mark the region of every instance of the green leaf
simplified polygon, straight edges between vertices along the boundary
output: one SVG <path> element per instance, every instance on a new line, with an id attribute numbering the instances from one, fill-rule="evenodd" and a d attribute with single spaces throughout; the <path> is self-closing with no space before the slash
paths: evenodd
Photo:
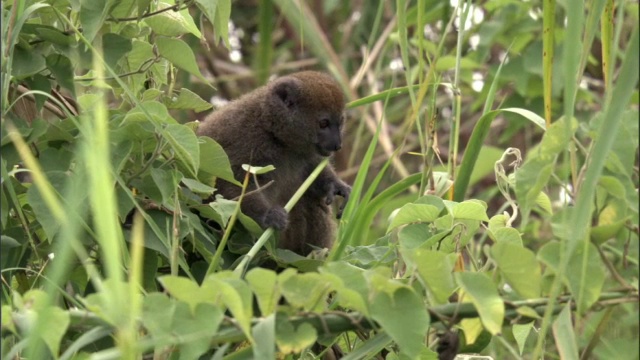
<path id="1" fill-rule="evenodd" d="M 114 33 L 107 33 L 103 35 L 103 45 L 104 59 L 107 65 L 113 69 L 115 69 L 118 62 L 125 54 L 129 53 L 132 49 L 132 40 L 119 35 Z"/>
<path id="2" fill-rule="evenodd" d="M 193 177 L 196 177 L 200 164 L 200 151 L 198 139 L 193 131 L 184 125 L 178 124 L 168 124 L 163 133 L 164 138 L 168 141 L 175 152 L 178 158 L 188 169 Z"/>
<path id="3" fill-rule="evenodd" d="M 453 207 L 452 214 L 454 219 L 460 219 L 473 220 L 484 221 L 488 222 L 489 220 L 486 213 L 486 207 L 484 207 L 480 204 L 474 201 L 464 201 L 464 202 L 457 204 Z"/>
<path id="4" fill-rule="evenodd" d="M 192 312 L 194 312 L 198 304 L 207 303 L 216 304 L 218 300 L 219 290 L 214 287 L 208 282 L 204 281 L 201 287 L 194 281 L 183 277 L 173 276 L 163 276 L 158 278 L 164 289 L 175 298 L 188 304 Z"/>
<path id="5" fill-rule="evenodd" d="M 185 9 L 179 12 L 172 10 L 170 10 L 145 18 L 144 21 L 156 34 L 171 37 L 176 37 L 190 32 L 198 38 L 203 37 L 196 26 L 190 14 Z M 158 5 L 158 10 L 164 9 L 173 6 L 171 4 L 160 2 Z"/>
<path id="6" fill-rule="evenodd" d="M 45 202 L 40 192 L 36 186 L 31 186 L 27 191 L 27 199 L 29 204 L 33 210 L 36 218 L 42 227 L 46 235 L 46 241 L 52 242 L 54 238 L 60 229 L 60 224 L 58 220 L 56 220 L 48 206 Z M 55 171 L 46 174 L 51 184 L 59 193 L 64 187 L 64 185 L 69 177 L 66 173 L 59 171 Z"/>
<path id="7" fill-rule="evenodd" d="M 200 168 L 198 174 L 201 181 L 206 184 L 211 184 L 213 176 L 237 185 L 242 186 L 234 177 L 228 157 L 223 148 L 219 144 L 209 137 L 199 137 Z"/>
<path id="8" fill-rule="evenodd" d="M 532 329 L 535 322 L 531 320 L 531 322 L 524 324 L 513 324 L 512 328 L 512 332 L 518 346 L 519 354 L 522 355 L 525 343 Z"/>
<path id="9" fill-rule="evenodd" d="M 513 228 L 507 227 L 502 227 L 504 228 L 499 228 L 494 231 L 491 231 L 491 234 L 496 242 L 506 242 L 515 244 L 523 247 L 523 243 L 521 235 L 519 231 Z"/>
<path id="10" fill-rule="evenodd" d="M 60 343 L 70 323 L 70 317 L 69 313 L 57 307 L 51 306 L 38 312 L 39 320 L 38 333 L 50 350 L 52 354 L 59 354 Z"/>
<path id="11" fill-rule="evenodd" d="M 200 182 L 196 180 L 188 178 L 183 178 L 181 181 L 184 185 L 192 191 L 199 194 L 209 196 L 215 191 L 215 188 L 211 187 Z"/>
<path id="12" fill-rule="evenodd" d="M 453 272 L 456 259 L 455 254 L 448 254 L 438 251 L 419 249 L 406 250 L 401 248 L 402 255 L 409 265 L 416 268 L 421 279 L 435 299 L 435 304 L 444 304 L 448 302 L 448 299 L 455 289 L 456 285 L 453 278 Z"/>
<path id="13" fill-rule="evenodd" d="M 380 324 L 382 328 L 399 346 L 402 352 L 412 358 L 417 357 L 425 347 L 424 344 L 424 338 L 429 327 L 430 323 L 430 317 L 421 298 L 413 290 L 403 287 L 396 289 L 391 295 L 384 292 L 378 292 L 371 303 L 371 317 Z"/>
<path id="14" fill-rule="evenodd" d="M 253 327 L 252 332 L 255 342 L 253 348 L 253 359 L 275 359 L 276 357 L 275 351 L 276 343 L 276 318 L 275 313 L 265 317 L 266 313 L 262 312 L 263 318 Z"/>
<path id="15" fill-rule="evenodd" d="M 203 287 L 207 284 L 217 290 L 220 295 L 223 302 L 231 312 L 240 328 L 248 339 L 253 342 L 251 331 L 251 322 L 253 313 L 252 308 L 252 294 L 248 284 L 241 280 L 226 276 L 233 276 L 226 272 L 222 272 L 206 278 L 203 283 Z"/>
<path id="16" fill-rule="evenodd" d="M 94 38 L 102 26 L 107 17 L 112 6 L 116 2 L 113 0 L 81 0 L 81 5 L 79 18 L 83 31 L 83 35 L 89 42 L 93 42 Z"/>
<path id="17" fill-rule="evenodd" d="M 246 274 L 246 279 L 251 289 L 255 295 L 260 309 L 260 313 L 264 316 L 273 314 L 281 296 L 280 287 L 276 285 L 277 281 L 277 275 L 274 271 L 261 268 L 258 267 L 251 270 Z"/>
<path id="18" fill-rule="evenodd" d="M 177 124 L 177 121 L 171 117 L 165 105 L 156 101 L 149 101 L 141 103 L 127 112 L 123 121 L 122 126 L 132 122 L 146 122 L 151 121 L 157 124 Z M 151 118 L 146 117 L 148 113 Z"/>
<path id="19" fill-rule="evenodd" d="M 252 166 L 248 164 L 242 164 L 242 169 L 252 174 L 259 175 L 267 173 L 272 171 L 276 168 L 272 165 L 262 166 Z"/>
<path id="20" fill-rule="evenodd" d="M 556 346 L 561 359 L 578 359 L 580 358 L 571 318 L 571 311 L 570 304 L 567 304 L 558 316 L 558 317 L 554 322 L 552 327 Z"/>
<path id="21" fill-rule="evenodd" d="M 35 54 L 17 45 L 13 50 L 12 71 L 12 76 L 18 80 L 32 76 L 42 71 L 46 68 L 46 62 L 44 57 L 38 54 Z"/>
<path id="22" fill-rule="evenodd" d="M 201 112 L 212 108 L 212 105 L 208 102 L 204 100 L 198 95 L 190 90 L 186 88 L 182 88 L 179 93 L 178 98 L 173 98 L 166 104 L 169 109 L 184 109 L 193 110 L 196 112 Z"/>
<path id="23" fill-rule="evenodd" d="M 293 307 L 300 308 L 309 311 L 321 311 L 325 309 L 327 305 L 325 299 L 326 296 L 331 289 L 331 283 L 319 273 L 306 273 L 304 274 L 296 274 L 289 277 L 285 280 L 281 282 L 282 293 L 286 299 Z"/>
<path id="24" fill-rule="evenodd" d="M 596 302 L 601 293 L 605 278 L 605 269 L 599 256 L 594 244 L 589 242 L 584 246 L 578 247 L 570 259 L 568 265 L 566 273 L 566 282 L 569 286 L 571 292 L 576 299 L 578 313 L 583 314 Z M 555 272 L 556 272 L 560 262 L 561 246 L 558 241 L 549 242 L 538 251 L 538 258 Z"/>
<path id="25" fill-rule="evenodd" d="M 534 253 L 518 244 L 503 241 L 497 242 L 491 247 L 491 254 L 507 283 L 524 299 L 536 298 L 540 296 L 541 286 L 541 270 Z"/>
<path id="26" fill-rule="evenodd" d="M 156 184 L 162 195 L 162 204 L 171 204 L 171 208 L 173 208 L 174 196 L 179 180 L 176 170 L 166 171 L 161 169 L 155 168 L 150 169 L 151 176 Z"/>
<path id="27" fill-rule="evenodd" d="M 74 75 L 73 68 L 70 60 L 66 56 L 59 54 L 53 54 L 47 55 L 46 60 L 47 66 L 54 76 L 57 82 L 64 88 L 68 89 L 71 93 L 75 95 Z"/>
<path id="28" fill-rule="evenodd" d="M 440 212 L 436 206 L 424 204 L 415 204 L 411 203 L 405 205 L 401 208 L 399 210 L 393 218 L 387 230 L 387 233 L 400 226 L 413 223 L 426 222 L 432 222 L 437 218 Z"/>
<path id="29" fill-rule="evenodd" d="M 185 340 L 180 346 L 181 358 L 195 359 L 208 350 L 210 339 L 216 332 L 225 315 L 220 309 L 212 304 L 204 303 L 197 304 L 193 312 L 186 303 L 177 301 L 159 293 L 152 293 L 145 297 L 143 307 L 143 325 L 149 332 L 153 339 L 160 340 L 177 334 L 186 339 L 195 337 L 195 340 Z"/>
<path id="30" fill-rule="evenodd" d="M 549 215 L 553 215 L 553 211 L 551 201 L 549 197 L 545 192 L 541 191 L 536 198 L 535 203 L 537 205 L 547 214 Z"/>
<path id="31" fill-rule="evenodd" d="M 339 302 L 346 307 L 352 308 L 368 316 L 369 314 L 368 303 L 364 300 L 368 298 L 369 290 L 365 280 L 363 270 L 344 261 L 339 261 L 335 262 L 330 262 L 319 268 L 319 272 L 323 274 L 329 274 L 339 279 L 339 284 L 333 283 L 336 288 Z"/>
<path id="32" fill-rule="evenodd" d="M 501 331 L 502 325 L 504 318 L 505 309 L 504 304 L 492 280 L 485 273 L 471 272 L 455 273 L 456 280 L 465 292 L 465 296 L 469 296 L 474 305 L 478 311 L 483 325 L 492 335 L 498 335 Z"/>
<path id="33" fill-rule="evenodd" d="M 164 37 L 158 37 L 156 39 L 156 43 L 160 55 L 165 58 L 177 67 L 190 73 L 206 83 L 209 83 L 202 75 L 199 69 L 192 49 L 183 40 Z"/>
<path id="34" fill-rule="evenodd" d="M 302 323 L 296 328 L 283 316 L 278 316 L 276 319 L 276 342 L 280 351 L 284 354 L 300 353 L 315 342 L 317 338 L 317 333 L 314 327 L 307 323 Z"/>
<path id="35" fill-rule="evenodd" d="M 219 215 L 214 218 L 220 225 L 226 228 L 228 222 L 231 217 L 235 212 L 236 208 L 238 205 L 238 201 L 229 200 L 225 199 L 218 195 L 215 202 L 209 203 L 209 206 Z"/>

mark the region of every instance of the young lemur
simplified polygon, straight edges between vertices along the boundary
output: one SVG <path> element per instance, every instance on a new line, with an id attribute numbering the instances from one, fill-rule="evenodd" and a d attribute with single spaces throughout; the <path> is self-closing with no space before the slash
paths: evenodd
<path id="1" fill-rule="evenodd" d="M 331 166 L 327 166 L 288 215 L 284 209 L 285 204 L 321 160 L 341 148 L 341 135 L 344 119 L 345 98 L 337 82 L 327 74 L 311 71 L 303 71 L 279 78 L 245 95 L 212 113 L 200 125 L 196 134 L 211 137 L 221 145 L 227 152 L 235 178 L 241 182 L 246 174 L 241 165 L 246 164 L 257 166 L 273 165 L 276 170 L 257 176 L 257 184 L 252 179 L 241 205 L 242 211 L 258 222 L 263 228 L 272 227 L 281 231 L 278 247 L 290 250 L 302 255 L 308 254 L 314 246 L 323 248 L 331 245 L 334 234 L 334 224 L 330 205 L 337 194 L 345 199 L 337 214 L 339 218 L 350 193 L 351 188 L 337 177 Z M 220 194 L 229 199 L 239 196 L 242 191 L 239 187 L 219 179 L 216 186 Z"/>

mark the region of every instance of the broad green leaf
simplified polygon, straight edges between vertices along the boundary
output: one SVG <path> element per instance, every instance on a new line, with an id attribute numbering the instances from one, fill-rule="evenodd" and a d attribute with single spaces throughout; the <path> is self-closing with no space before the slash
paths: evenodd
<path id="1" fill-rule="evenodd" d="M 220 290 L 213 287 L 206 281 L 200 286 L 194 281 L 187 278 L 175 276 L 163 276 L 158 278 L 164 289 L 175 298 L 188 304 L 193 314 L 198 304 L 203 303 L 217 304 Z"/>
<path id="2" fill-rule="evenodd" d="M 499 229 L 502 228 L 506 227 L 507 220 L 509 219 L 509 216 L 503 214 L 499 214 L 490 218 L 489 222 L 488 223 L 488 229 L 493 232 L 494 232 Z"/>
<path id="3" fill-rule="evenodd" d="M 432 205 L 422 204 L 415 204 L 409 203 L 400 208 L 393 218 L 387 230 L 387 233 L 400 226 L 413 223 L 426 222 L 433 222 L 438 216 L 439 212 L 438 208 Z"/>
<path id="4" fill-rule="evenodd" d="M 197 180 L 192 179 L 188 178 L 183 178 L 181 181 L 184 185 L 192 191 L 196 193 L 205 195 L 210 196 L 215 190 L 215 188 L 209 186 L 202 183 Z"/>
<path id="5" fill-rule="evenodd" d="M 561 359 L 574 359 L 576 360 L 580 358 L 577 344 L 571 318 L 571 309 L 569 303 L 561 312 L 558 317 L 554 322 L 552 328 L 556 346 Z"/>
<path id="6" fill-rule="evenodd" d="M 463 332 L 465 341 L 464 345 L 467 346 L 475 343 L 479 336 L 485 331 L 482 324 L 480 318 L 470 318 L 462 319 L 459 325 Z"/>
<path id="7" fill-rule="evenodd" d="M 182 40 L 174 38 L 158 37 L 156 39 L 156 43 L 160 55 L 165 58 L 177 67 L 195 76 L 206 83 L 209 83 L 202 75 L 199 69 L 192 49 Z"/>
<path id="8" fill-rule="evenodd" d="M 281 283 L 282 293 L 289 303 L 296 308 L 302 308 L 308 311 L 320 311 L 325 309 L 327 305 L 325 299 L 326 296 L 331 289 L 331 283 L 320 274 L 314 273 L 307 273 L 303 274 L 296 274 L 290 277 Z"/>
<path id="9" fill-rule="evenodd" d="M 252 296 L 251 291 L 247 283 L 238 279 L 232 278 L 226 273 L 218 273 L 209 277 L 203 282 L 203 286 L 212 287 L 218 291 L 223 302 L 232 313 L 239 326 L 247 338 L 253 342 L 251 333 L 252 305 Z"/>
<path id="10" fill-rule="evenodd" d="M 107 33 L 103 35 L 103 39 L 102 43 L 103 45 L 104 59 L 108 66 L 115 69 L 118 62 L 125 54 L 129 53 L 132 49 L 132 40 L 124 37 L 118 34 L 112 33 Z"/>
<path id="11" fill-rule="evenodd" d="M 193 340 L 186 341 L 180 345 L 181 358 L 194 359 L 203 354 L 209 347 L 210 338 L 214 335 L 223 319 L 223 313 L 219 308 L 211 304 L 205 303 L 198 304 L 192 313 L 188 304 L 170 298 L 163 294 L 153 293 L 145 297 L 143 305 L 143 325 L 154 339 L 158 340 L 178 334 L 182 337 Z"/>
<path id="12" fill-rule="evenodd" d="M 399 231 L 398 236 L 398 240 L 401 247 L 408 250 L 422 247 L 424 249 L 427 245 L 427 241 L 434 236 L 433 231 L 429 224 L 421 223 L 416 224 L 410 224 L 405 226 Z M 448 232 L 444 234 L 445 237 Z"/>
<path id="13" fill-rule="evenodd" d="M 253 348 L 253 355 L 254 359 L 275 359 L 276 341 L 276 315 L 271 313 L 268 317 L 263 311 L 263 318 L 253 327 L 252 332 L 255 342 Z"/>
<path id="14" fill-rule="evenodd" d="M 296 328 L 290 323 L 286 317 L 282 316 L 276 316 L 276 342 L 280 351 L 284 354 L 288 354 L 299 353 L 316 342 L 317 337 L 317 333 L 314 327 L 307 323 L 302 323 Z"/>
<path id="15" fill-rule="evenodd" d="M 520 315 L 534 319 L 541 319 L 541 317 L 536 311 L 536 310 L 528 306 L 521 306 L 516 309 L 516 312 Z"/>
<path id="16" fill-rule="evenodd" d="M 612 198 L 599 213 L 597 226 L 592 227 L 590 230 L 590 237 L 596 244 L 600 244 L 614 237 L 623 229 L 625 224 L 629 218 L 627 205 L 625 200 L 617 199 Z"/>
<path id="17" fill-rule="evenodd" d="M 81 5 L 79 18 L 83 31 L 83 36 L 91 43 L 109 14 L 109 11 L 114 3 L 114 0 L 81 0 Z"/>
<path id="18" fill-rule="evenodd" d="M 60 229 L 60 223 L 55 218 L 42 196 L 40 192 L 36 186 L 31 186 L 27 192 L 27 200 L 34 213 L 37 220 L 42 226 L 46 236 L 46 242 L 47 240 L 50 244 Z M 64 188 L 64 184 L 68 181 L 69 177 L 67 174 L 61 171 L 54 171 L 46 174 L 51 184 L 59 193 Z"/>
<path id="19" fill-rule="evenodd" d="M 368 303 L 365 301 L 368 296 L 369 290 L 365 280 L 363 270 L 344 261 L 339 261 L 326 263 L 318 269 L 321 274 L 330 274 L 340 279 L 340 286 L 336 289 L 339 301 L 345 306 L 359 311 L 368 316 L 369 314 Z"/>
<path id="20" fill-rule="evenodd" d="M 483 325 L 492 335 L 496 335 L 501 332 L 502 324 L 504 319 L 505 309 L 502 299 L 499 295 L 495 285 L 489 277 L 483 273 L 471 272 L 455 273 L 456 280 L 465 292 L 465 296 L 469 296 L 474 305 L 478 311 Z"/>
<path id="21" fill-rule="evenodd" d="M 419 249 L 406 250 L 401 248 L 402 254 L 408 264 L 416 268 L 421 279 L 435 299 L 435 304 L 444 304 L 448 302 L 448 299 L 455 289 L 456 285 L 453 276 L 453 272 L 456 260 L 455 255 L 445 253 L 438 251 Z"/>
<path id="22" fill-rule="evenodd" d="M 215 30 L 215 44 L 222 40 L 228 49 L 230 46 L 228 36 L 228 24 L 231 12 L 231 0 L 195 0 L 198 6 L 213 25 Z"/>
<path id="23" fill-rule="evenodd" d="M 146 122 L 151 121 L 157 124 L 177 124 L 177 121 L 171 117 L 165 105 L 156 101 L 148 101 L 140 104 L 127 112 L 123 121 L 122 125 L 125 125 L 131 122 Z M 146 117 L 148 113 L 151 118 Z"/>
<path id="24" fill-rule="evenodd" d="M 549 215 L 553 215 L 553 211 L 551 201 L 549 197 L 545 192 L 541 191 L 536 198 L 535 203 L 541 209 L 547 214 Z"/>
<path id="25" fill-rule="evenodd" d="M 204 100 L 198 95 L 190 90 L 186 88 L 181 88 L 179 94 L 177 98 L 173 98 L 166 104 L 169 109 L 185 109 L 192 110 L 196 112 L 201 112 L 212 108 L 212 105 L 208 102 Z"/>
<path id="26" fill-rule="evenodd" d="M 18 46 L 13 49 L 13 55 L 11 75 L 18 80 L 32 76 L 42 71 L 46 68 L 46 60 L 42 55 L 34 53 L 21 47 Z"/>
<path id="27" fill-rule="evenodd" d="M 488 222 L 489 220 L 486 213 L 486 207 L 484 207 L 480 204 L 476 202 L 470 201 L 464 201 L 464 202 L 457 204 L 453 208 L 452 214 L 454 219 L 458 219 L 475 220 L 484 221 Z"/>
<path id="28" fill-rule="evenodd" d="M 504 227 L 490 232 L 496 242 L 507 242 L 515 244 L 521 246 L 523 245 L 522 237 L 519 231 L 513 228 L 508 227 Z"/>
<path id="29" fill-rule="evenodd" d="M 129 322 L 130 311 L 122 311 L 130 307 L 129 301 L 131 298 L 131 287 L 123 281 L 118 281 L 113 278 L 109 278 L 103 282 L 103 288 L 98 292 L 90 294 L 82 301 L 89 310 L 95 313 L 108 323 L 116 327 L 123 326 Z"/>
<path id="30" fill-rule="evenodd" d="M 235 212 L 238 205 L 238 201 L 229 200 L 225 199 L 218 195 L 216 197 L 216 201 L 209 203 L 209 206 L 219 215 L 213 219 L 226 228 L 228 222 L 231 217 Z"/>
<path id="31" fill-rule="evenodd" d="M 73 94 L 75 94 L 74 73 L 72 65 L 70 60 L 66 56 L 59 54 L 53 54 L 47 55 L 46 59 L 46 63 L 48 68 L 56 79 L 57 83 L 68 90 Z"/>
<path id="32" fill-rule="evenodd" d="M 496 262 L 501 273 L 509 285 L 524 299 L 536 298 L 540 296 L 541 286 L 541 270 L 534 253 L 520 244 L 502 241 L 503 242 L 496 242 L 491 248 L 491 255 Z"/>
<path id="33" fill-rule="evenodd" d="M 57 45 L 61 47 L 68 47 L 76 44 L 74 36 L 65 33 L 53 27 L 37 24 L 26 24 L 29 25 L 35 25 L 34 32 L 42 39 L 53 44 Z M 26 25 L 23 29 L 23 33 L 26 33 Z"/>
<path id="34" fill-rule="evenodd" d="M 219 144 L 209 137 L 199 137 L 200 168 L 198 174 L 200 179 L 203 183 L 211 185 L 212 179 L 211 177 L 216 177 L 240 186 L 241 185 L 234 177 L 228 157 L 223 148 Z"/>
<path id="35" fill-rule="evenodd" d="M 176 37 L 190 32 L 198 38 L 202 37 L 191 16 L 188 12 L 184 10 L 179 12 L 171 10 L 172 11 L 166 11 L 150 17 L 145 18 L 144 21 L 156 34 L 171 37 Z M 173 6 L 163 2 L 158 3 L 158 9 L 163 9 Z"/>
<path id="36" fill-rule="evenodd" d="M 171 334 L 173 330 L 172 323 L 178 303 L 175 299 L 170 298 L 166 295 L 161 293 L 152 293 L 144 297 L 142 311 L 142 321 L 145 328 L 154 338 L 160 338 Z"/>
<path id="37" fill-rule="evenodd" d="M 280 290 L 277 284 L 277 276 L 274 271 L 261 268 L 258 267 L 251 270 L 246 274 L 246 279 L 251 289 L 255 295 L 260 309 L 260 313 L 264 316 L 273 314 L 280 298 Z"/>
<path id="38" fill-rule="evenodd" d="M 184 125 L 178 124 L 169 124 L 162 133 L 165 139 L 170 143 L 178 158 L 191 173 L 195 178 L 199 168 L 200 156 L 200 151 L 198 139 L 193 131 Z"/>
<path id="39" fill-rule="evenodd" d="M 53 354 L 59 354 L 60 344 L 67 329 L 70 323 L 70 317 L 69 313 L 60 308 L 53 306 L 38 311 L 39 322 L 38 323 L 38 331 L 39 335 Z"/>
<path id="40" fill-rule="evenodd" d="M 429 327 L 430 323 L 430 318 L 423 301 L 413 290 L 402 287 L 390 294 L 386 292 L 378 292 L 374 297 L 371 303 L 371 317 L 380 324 L 382 328 L 399 345 L 401 352 L 414 359 L 424 348 L 424 338 Z"/>
<path id="41" fill-rule="evenodd" d="M 518 346 L 519 354 L 522 355 L 525 343 L 532 329 L 533 329 L 534 321 L 524 324 L 513 324 L 512 328 L 512 332 Z"/>
<path id="42" fill-rule="evenodd" d="M 52 354 L 59 354 L 60 343 L 70 323 L 70 317 L 69 313 L 57 307 L 48 305 L 50 296 L 42 290 L 31 290 L 24 294 L 23 302 L 24 308 L 20 306 L 20 311 L 14 316 L 9 316 L 9 319 L 18 320 L 16 325 L 25 333 L 42 339 L 50 350 Z M 3 306 L 3 317 L 5 311 Z"/>
<path id="43" fill-rule="evenodd" d="M 198 7 L 203 13 L 209 21 L 209 22 L 213 24 L 217 21 L 216 16 L 218 8 L 218 4 L 219 0 L 195 0 Z"/>
<path id="44" fill-rule="evenodd" d="M 572 294 L 577 300 L 577 309 L 579 314 L 583 314 L 589 307 L 595 303 L 600 295 L 605 279 L 605 269 L 595 247 L 592 243 L 587 243 L 586 248 L 582 246 L 578 247 L 570 259 L 566 273 L 566 282 L 570 289 Z M 538 252 L 538 258 L 555 272 L 559 266 L 561 250 L 559 242 L 553 241 L 543 246 Z"/>
<path id="45" fill-rule="evenodd" d="M 162 195 L 162 204 L 172 204 L 171 208 L 173 208 L 174 196 L 177 187 L 179 182 L 179 178 L 176 171 L 168 171 L 156 168 L 152 168 L 150 171 L 152 177 L 156 185 L 160 191 Z"/>
<path id="46" fill-rule="evenodd" d="M 220 324 L 224 318 L 224 314 L 221 309 L 214 305 L 209 303 L 201 303 L 197 305 L 194 312 L 190 311 L 187 305 L 181 302 L 177 306 L 172 323 L 171 336 L 177 334 L 191 340 L 187 340 L 179 346 L 180 355 L 180 359 L 198 359 L 210 349 L 210 340 L 216 333 Z"/>
<path id="47" fill-rule="evenodd" d="M 461 321 L 461 326 L 466 326 L 467 328 L 463 328 L 464 332 L 463 334 L 465 339 L 464 344 L 458 349 L 458 353 L 480 353 L 492 342 L 493 336 L 486 330 L 482 326 L 482 324 L 479 318 L 474 318 L 470 319 L 463 319 L 466 323 L 463 325 Z M 467 334 L 473 335 L 473 341 L 467 338 Z"/>

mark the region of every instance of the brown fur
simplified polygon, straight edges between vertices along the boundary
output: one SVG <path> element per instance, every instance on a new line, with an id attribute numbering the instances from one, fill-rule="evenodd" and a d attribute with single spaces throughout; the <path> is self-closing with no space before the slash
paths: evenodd
<path id="1" fill-rule="evenodd" d="M 273 227 L 277 230 L 282 230 L 278 246 L 305 255 L 312 249 L 311 245 L 321 247 L 330 247 L 334 233 L 330 204 L 336 194 L 348 198 L 350 188 L 337 178 L 330 166 L 325 169 L 309 190 L 288 215 L 283 207 L 304 180 L 323 158 L 340 149 L 342 118 L 345 101 L 343 93 L 333 78 L 320 72 L 305 71 L 282 77 L 241 97 L 209 115 L 198 127 L 198 135 L 208 136 L 220 143 L 227 153 L 236 179 L 243 181 L 245 174 L 242 164 L 257 166 L 273 165 L 276 169 L 269 173 L 257 176 L 257 184 L 252 181 L 248 190 L 255 190 L 273 181 L 270 185 L 245 197 L 242 204 L 242 211 L 253 218 L 263 227 Z M 241 188 L 219 179 L 217 186 L 219 192 L 227 199 L 238 197 Z M 320 126 L 323 121 L 331 126 L 324 127 Z"/>

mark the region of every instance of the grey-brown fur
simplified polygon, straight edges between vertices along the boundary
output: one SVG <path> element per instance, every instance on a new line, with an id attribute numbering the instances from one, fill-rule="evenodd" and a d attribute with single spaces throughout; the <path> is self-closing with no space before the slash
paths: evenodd
<path id="1" fill-rule="evenodd" d="M 259 176 L 257 185 L 252 180 L 248 190 L 254 190 L 273 181 L 270 185 L 245 197 L 242 204 L 242 211 L 253 218 L 264 228 L 272 226 L 281 232 L 278 246 L 305 255 L 313 248 L 309 245 L 329 247 L 335 234 L 330 204 L 336 194 L 348 198 L 350 187 L 337 178 L 330 166 L 325 169 L 297 205 L 287 214 L 283 207 L 304 180 L 322 159 L 341 147 L 341 131 L 343 120 L 344 96 L 335 80 L 323 73 L 305 71 L 280 78 L 243 96 L 209 115 L 199 126 L 197 133 L 215 139 L 227 152 L 236 180 L 243 181 L 245 173 L 241 165 L 250 164 L 256 166 L 274 165 L 276 170 Z M 216 188 L 226 198 L 231 199 L 240 195 L 241 188 L 219 179 Z"/>

